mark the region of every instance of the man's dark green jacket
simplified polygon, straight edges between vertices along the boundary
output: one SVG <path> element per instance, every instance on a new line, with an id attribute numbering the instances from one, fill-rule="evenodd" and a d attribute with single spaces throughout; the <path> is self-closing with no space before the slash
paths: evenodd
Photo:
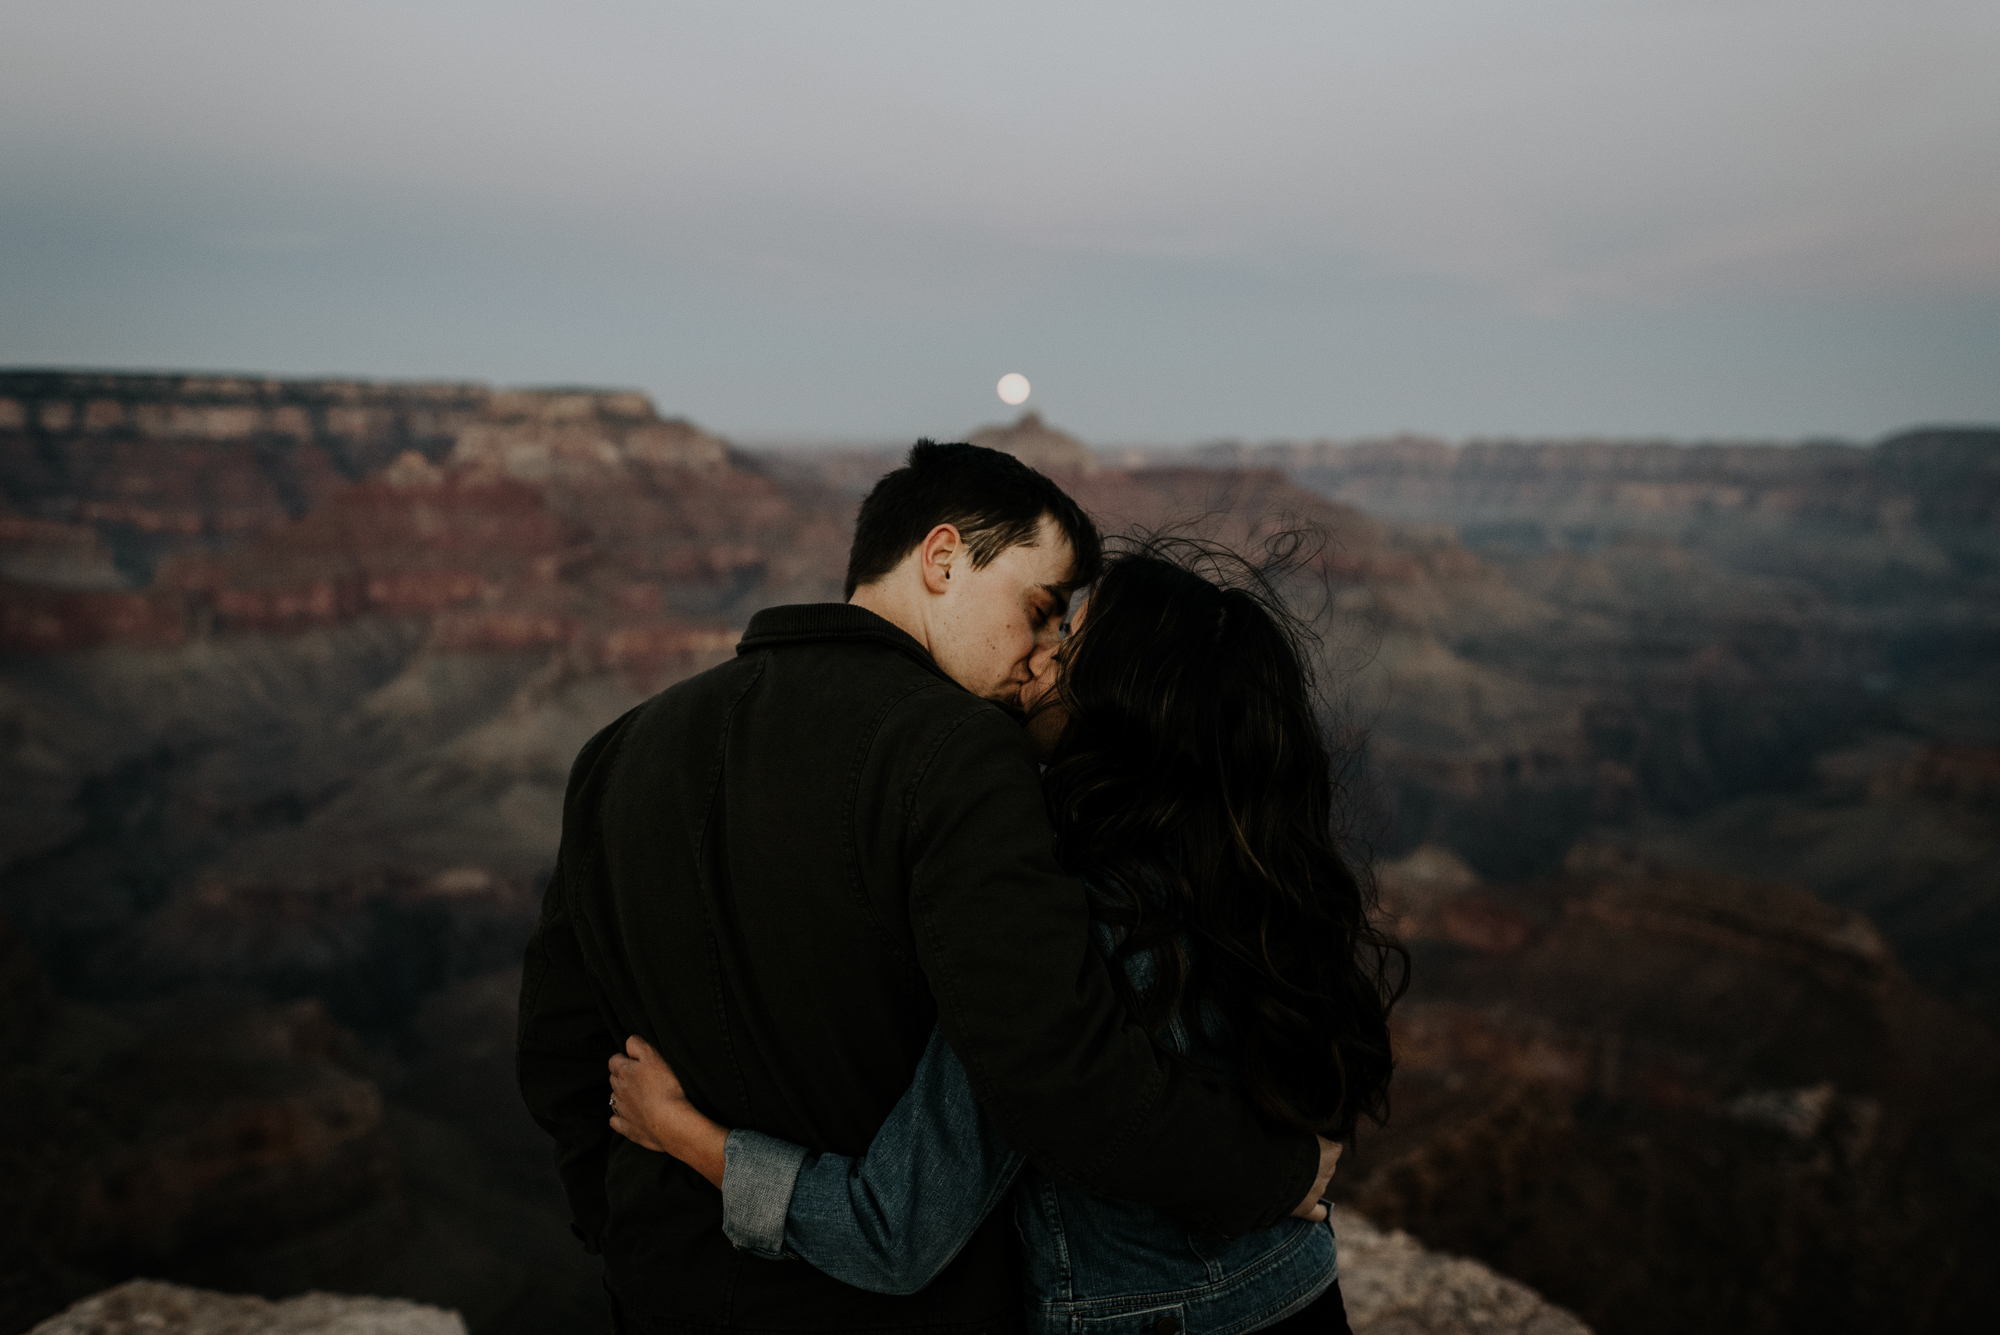
<path id="1" fill-rule="evenodd" d="M 725 1126 L 754 1128 L 820 1150 L 859 1156 L 907 1086 L 935 1022 L 941 1025 L 999 1133 L 1049 1174 L 1096 1193 L 1154 1204 L 1193 1225 L 1234 1233 L 1273 1223 L 1308 1194 L 1318 1161 L 1312 1137 L 1271 1127 L 1238 1096 L 1163 1051 L 1128 1017 L 1088 936 L 1084 888 L 1057 867 L 1034 759 L 1016 721 L 949 680 L 915 639 L 867 610 L 828 603 L 758 613 L 732 661 L 678 684 L 620 718 L 585 745 L 570 775 L 558 866 L 527 954 L 520 1009 L 519 1080 L 530 1110 L 552 1137 L 577 1233 L 606 1259 L 608 1284 L 636 1330 L 1002 1330 L 1016 1322 L 1014 1228 L 998 1209 L 939 1278 L 915 1296 L 876 1295 L 836 1282 L 799 1261 L 768 1261 L 735 1251 L 721 1233 L 721 1194 L 688 1167 L 609 1132 L 606 1058 L 635 1033 L 656 1045 L 702 1110 Z"/>

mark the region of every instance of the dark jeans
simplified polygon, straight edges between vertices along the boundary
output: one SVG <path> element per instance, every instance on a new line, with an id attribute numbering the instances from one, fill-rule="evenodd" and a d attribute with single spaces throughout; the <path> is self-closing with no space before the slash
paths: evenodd
<path id="1" fill-rule="evenodd" d="M 1256 1335 L 1353 1335 L 1345 1310 L 1339 1283 L 1337 1278 L 1322 1295 L 1306 1308 L 1258 1331 Z"/>
<path id="2" fill-rule="evenodd" d="M 1256 1335 L 1352 1335 L 1337 1278 L 1322 1295 L 1306 1308 L 1294 1313 L 1273 1325 L 1261 1328 Z M 623 1313 L 607 1283 L 606 1294 L 611 1310 L 613 1335 L 634 1335 L 645 1328 Z"/>
<path id="3" fill-rule="evenodd" d="M 693 1333 L 720 1335 L 726 1328 L 671 1322 L 664 1322 L 630 1311 L 622 1306 L 606 1281 L 604 1286 L 610 1319 L 610 1335 L 687 1335 Z M 1018 1328 L 1011 1325 L 1003 1329 L 980 1333 L 980 1335 L 1019 1335 Z M 906 1327 L 907 1335 L 930 1335 L 933 1327 Z M 954 1332 L 964 1332 L 968 1327 L 952 1327 Z"/>

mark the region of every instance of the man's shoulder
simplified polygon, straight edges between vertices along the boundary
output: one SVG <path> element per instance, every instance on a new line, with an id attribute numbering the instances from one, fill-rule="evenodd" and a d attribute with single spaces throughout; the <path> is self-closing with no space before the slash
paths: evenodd
<path id="1" fill-rule="evenodd" d="M 627 711 L 598 734 L 590 745 L 602 745 L 629 733 L 653 730 L 727 707 L 726 702 L 739 696 L 759 677 L 762 665 L 751 659 L 733 659 L 706 669 L 670 685 Z"/>
<path id="2" fill-rule="evenodd" d="M 773 609 L 777 612 L 846 613 L 852 616 L 835 618 L 848 633 L 779 635 L 768 630 L 773 613 L 759 613 L 739 650 L 739 659 L 725 667 L 761 664 L 767 669 L 770 703 L 780 708 L 793 705 L 855 717 L 877 718 L 892 714 L 902 721 L 954 719 L 985 709 L 998 709 L 951 680 L 912 638 L 870 613 L 843 605 Z"/>
<path id="3" fill-rule="evenodd" d="M 622 733 L 674 732 L 704 719 L 717 722 L 738 706 L 781 714 L 796 711 L 815 728 L 866 720 L 908 728 L 950 727 L 972 716 L 988 714 L 1004 721 L 1006 712 L 888 646 L 864 641 L 821 641 L 789 644 L 750 652 L 687 677 L 638 705 L 610 725 L 594 741 L 603 742 Z"/>
<path id="4" fill-rule="evenodd" d="M 905 801 L 917 801 L 924 792 L 937 791 L 940 784 L 969 791 L 1019 787 L 1039 790 L 1039 777 L 1030 742 L 1018 720 L 997 704 L 960 691 L 955 698 L 918 694 L 901 703 L 884 718 L 873 748 L 906 780 Z"/>
<path id="5" fill-rule="evenodd" d="M 756 709 L 809 711 L 814 728 L 845 732 L 871 746 L 887 748 L 901 765 L 920 765 L 943 748 L 954 753 L 1026 753 L 1027 743 L 1019 722 L 998 704 L 975 695 L 942 674 L 925 655 L 920 658 L 880 639 L 856 638 L 794 642 L 746 653 L 735 664 L 768 663 L 769 675 L 756 697 Z"/>
<path id="6" fill-rule="evenodd" d="M 885 716 L 885 726 L 945 735 L 962 744 L 989 745 L 997 741 L 1010 742 L 1018 738 L 1025 747 L 1025 735 L 1017 721 L 999 705 L 960 689 L 941 691 L 919 688 L 901 695 L 891 705 Z"/>
<path id="7" fill-rule="evenodd" d="M 813 639 L 757 648 L 673 684 L 608 726 L 584 749 L 613 755 L 633 743 L 650 755 L 664 743 L 671 749 L 718 728 L 739 708 L 782 732 L 808 728 L 827 744 L 886 748 L 899 767 L 924 768 L 943 753 L 957 766 L 981 756 L 1015 762 L 1028 753 L 1026 738 L 1017 720 L 998 704 L 972 694 L 930 666 L 877 639 Z"/>

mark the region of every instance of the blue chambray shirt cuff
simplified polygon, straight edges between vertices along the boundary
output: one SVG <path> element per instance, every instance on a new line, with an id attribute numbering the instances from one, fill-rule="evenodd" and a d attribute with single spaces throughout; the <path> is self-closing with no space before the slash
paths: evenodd
<path id="1" fill-rule="evenodd" d="M 785 1224 L 794 1190 L 808 1153 L 804 1147 L 753 1130 L 735 1129 L 726 1138 L 723 1184 L 723 1231 L 735 1247 L 767 1259 L 783 1259 Z"/>

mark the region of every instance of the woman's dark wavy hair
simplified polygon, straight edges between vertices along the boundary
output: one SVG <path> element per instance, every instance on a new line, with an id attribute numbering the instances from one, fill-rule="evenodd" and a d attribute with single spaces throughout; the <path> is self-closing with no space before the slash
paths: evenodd
<path id="1" fill-rule="evenodd" d="M 1124 930 L 1112 971 L 1143 1024 L 1156 1033 L 1178 1014 L 1191 1023 L 1211 1006 L 1227 1021 L 1231 1054 L 1246 1093 L 1269 1117 L 1334 1138 L 1351 1137 L 1361 1116 L 1385 1121 L 1392 1062 L 1387 1018 L 1408 983 L 1409 954 L 1375 925 L 1372 883 L 1343 857 L 1342 793 L 1316 705 L 1319 697 L 1307 647 L 1318 639 L 1287 607 L 1276 583 L 1296 566 L 1306 535 L 1293 533 L 1272 544 L 1269 561 L 1258 566 L 1212 543 L 1174 537 L 1124 540 L 1089 595 L 1083 628 L 1060 652 L 1055 694 L 1069 714 L 1044 779 L 1060 855 L 1071 872 L 1087 875 L 1097 893 L 1096 917 Z M 1125 984 L 1124 960 L 1140 950 L 1154 957 L 1154 982 L 1142 996 Z"/>

